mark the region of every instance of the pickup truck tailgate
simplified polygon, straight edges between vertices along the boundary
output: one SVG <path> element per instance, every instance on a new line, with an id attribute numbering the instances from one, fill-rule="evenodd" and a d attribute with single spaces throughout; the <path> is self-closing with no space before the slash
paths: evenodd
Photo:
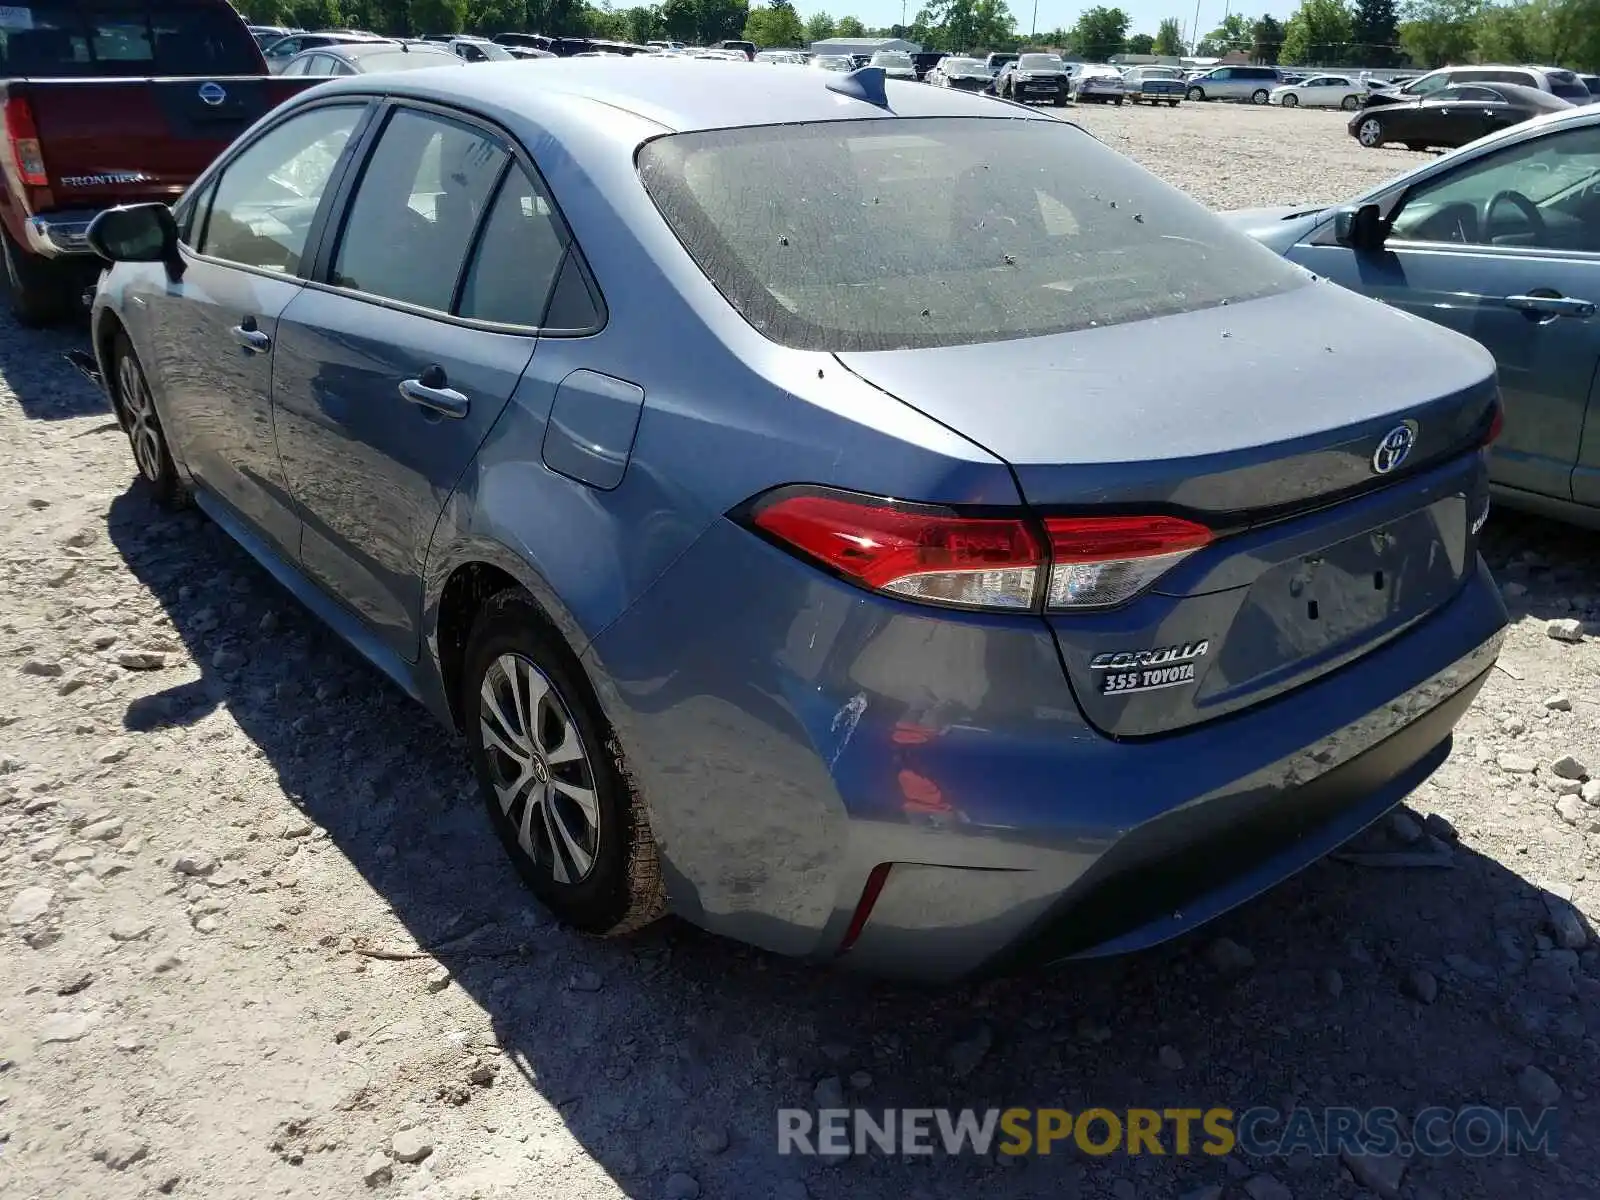
<path id="1" fill-rule="evenodd" d="M 116 203 L 175 199 L 235 137 L 302 85 L 299 81 L 264 77 L 36 79 L 8 81 L 7 96 L 26 99 L 34 117 L 52 200 L 39 208 L 94 208 Z"/>

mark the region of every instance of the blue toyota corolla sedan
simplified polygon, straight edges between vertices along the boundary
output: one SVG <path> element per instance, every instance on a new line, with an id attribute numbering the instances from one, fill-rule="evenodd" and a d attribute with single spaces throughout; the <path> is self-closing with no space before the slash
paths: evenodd
<path id="1" fill-rule="evenodd" d="M 1492 359 L 1471 340 L 1315 280 L 1067 122 L 958 92 L 883 81 L 881 73 L 751 72 L 728 64 L 591 60 L 343 79 L 302 94 L 250 129 L 171 209 L 153 204 L 102 215 L 92 240 L 111 261 L 92 310 L 95 356 L 148 487 L 167 503 L 192 499 L 289 589 L 466 741 L 492 823 L 536 896 L 575 928 L 619 934 L 666 912 L 773 950 L 927 979 L 1146 946 L 1203 922 L 1300 869 L 1387 811 L 1437 767 L 1496 653 L 1506 615 L 1476 550 L 1487 507 L 1485 451 L 1500 421 Z"/>

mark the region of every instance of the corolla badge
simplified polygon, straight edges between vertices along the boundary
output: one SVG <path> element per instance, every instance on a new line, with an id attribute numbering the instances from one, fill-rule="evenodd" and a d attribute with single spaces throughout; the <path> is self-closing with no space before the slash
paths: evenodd
<path id="1" fill-rule="evenodd" d="M 1403 464 L 1415 445 L 1417 435 L 1415 425 L 1405 423 L 1392 429 L 1384 435 L 1375 451 L 1371 461 L 1374 472 L 1381 475 L 1390 473 Z"/>
<path id="2" fill-rule="evenodd" d="M 226 90 L 219 84 L 213 81 L 208 81 L 200 86 L 198 90 L 198 96 L 207 106 L 219 106 L 226 100 L 227 96 Z"/>

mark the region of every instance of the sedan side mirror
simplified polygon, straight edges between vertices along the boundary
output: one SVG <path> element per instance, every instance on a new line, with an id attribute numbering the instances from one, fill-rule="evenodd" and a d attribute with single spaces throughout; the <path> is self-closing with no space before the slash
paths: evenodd
<path id="1" fill-rule="evenodd" d="M 184 274 L 184 264 L 178 250 L 179 232 L 171 209 L 165 203 L 153 202 L 109 209 L 98 214 L 91 222 L 86 233 L 86 241 L 95 253 L 110 262 L 163 262 L 170 277 L 175 283 Z"/>
<path id="2" fill-rule="evenodd" d="M 1336 211 L 1334 221 L 1334 239 L 1339 244 L 1358 251 L 1374 251 L 1382 248 L 1386 234 L 1379 206 L 1373 202 L 1358 206 L 1347 206 Z"/>

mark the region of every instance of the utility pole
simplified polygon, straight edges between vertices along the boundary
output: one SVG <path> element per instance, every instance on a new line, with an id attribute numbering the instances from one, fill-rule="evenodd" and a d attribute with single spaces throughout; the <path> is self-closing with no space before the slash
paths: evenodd
<path id="1" fill-rule="evenodd" d="M 1030 34 L 1030 41 L 1037 37 L 1037 22 L 1038 0 L 1034 0 Z"/>
<path id="2" fill-rule="evenodd" d="M 1199 42 L 1198 25 L 1201 0 L 1196 0 L 1195 13 L 1193 24 L 1190 31 L 1190 38 L 1189 53 L 1192 57 L 1197 51 Z"/>

